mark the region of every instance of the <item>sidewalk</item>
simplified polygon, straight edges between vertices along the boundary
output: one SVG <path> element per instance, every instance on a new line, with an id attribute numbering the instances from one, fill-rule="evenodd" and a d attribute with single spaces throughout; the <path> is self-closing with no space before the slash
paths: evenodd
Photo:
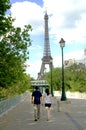
<path id="1" fill-rule="evenodd" d="M 58 112 L 57 105 L 57 101 L 55 97 L 54 96 L 53 103 L 51 110 L 51 119 L 50 121 L 46 121 L 46 116 L 45 107 L 43 106 L 41 106 L 41 118 L 36 122 L 34 121 L 33 110 L 33 106 L 30 102 L 30 96 L 28 96 L 28 99 L 27 99 L 23 102 L 15 107 L 15 108 L 10 111 L 5 115 L 0 118 L 0 130 L 49 130 L 68 130 L 86 130 L 86 100 L 82 99 L 71 99 L 70 110 L 68 110 L 69 108 L 68 104 L 64 105 L 61 110 L 61 112 Z"/>

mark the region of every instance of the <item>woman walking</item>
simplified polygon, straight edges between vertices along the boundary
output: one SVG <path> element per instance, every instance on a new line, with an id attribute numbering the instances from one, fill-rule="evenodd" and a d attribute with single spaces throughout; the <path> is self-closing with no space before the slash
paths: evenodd
<path id="1" fill-rule="evenodd" d="M 45 95 L 44 93 L 43 98 L 45 106 L 47 118 L 47 121 L 49 121 L 50 117 L 50 111 L 51 105 L 52 95 L 50 93 L 48 87 L 45 91 Z"/>

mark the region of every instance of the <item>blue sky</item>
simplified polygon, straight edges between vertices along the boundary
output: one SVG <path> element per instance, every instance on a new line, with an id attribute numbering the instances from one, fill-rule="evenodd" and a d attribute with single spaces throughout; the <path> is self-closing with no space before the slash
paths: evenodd
<path id="1" fill-rule="evenodd" d="M 10 0 L 10 1 L 12 4 L 18 2 L 23 2 L 27 1 L 30 2 L 35 3 L 40 6 L 42 7 L 43 5 L 43 0 Z"/>
<path id="2" fill-rule="evenodd" d="M 11 10 L 12 17 L 16 19 L 14 23 L 14 26 L 19 26 L 22 28 L 27 24 L 31 24 L 33 29 L 33 30 L 31 34 L 32 45 L 29 49 L 30 53 L 30 58 L 28 62 L 27 61 L 27 66 L 30 65 L 27 68 L 27 73 L 29 73 L 32 77 L 37 78 L 37 75 L 40 70 L 41 66 L 41 60 L 43 56 L 44 46 L 44 13 L 47 6 L 47 12 L 49 16 L 49 24 L 48 22 L 49 28 L 49 38 L 50 42 L 51 54 L 53 58 L 53 61 L 54 67 L 58 67 L 61 66 L 61 49 L 59 43 L 60 39 L 62 38 L 66 41 L 64 49 L 64 60 L 73 59 L 77 60 L 84 59 L 84 50 L 86 47 L 86 31 L 85 27 L 86 21 L 86 0 L 83 0 L 83 2 L 80 0 L 35 0 L 11 0 L 12 6 L 10 12 Z M 47 71 L 49 70 L 47 66 Z"/>

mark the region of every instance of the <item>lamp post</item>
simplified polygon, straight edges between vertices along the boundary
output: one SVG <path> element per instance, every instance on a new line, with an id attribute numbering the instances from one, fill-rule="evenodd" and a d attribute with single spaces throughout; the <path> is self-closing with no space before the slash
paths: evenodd
<path id="1" fill-rule="evenodd" d="M 46 66 L 44 69 L 44 72 L 45 70 L 44 74 L 45 86 L 46 88 Z"/>
<path id="2" fill-rule="evenodd" d="M 51 71 L 50 69 L 51 73 L 51 92 L 52 96 L 54 96 L 53 91 L 52 80 L 52 59 L 50 63 L 50 67 Z"/>
<path id="3" fill-rule="evenodd" d="M 62 37 L 59 43 L 60 43 L 60 46 L 62 50 L 62 92 L 61 101 L 63 101 L 67 100 L 66 97 L 65 89 L 64 82 L 64 70 L 63 57 L 63 49 L 65 45 L 65 42 L 63 38 Z"/>

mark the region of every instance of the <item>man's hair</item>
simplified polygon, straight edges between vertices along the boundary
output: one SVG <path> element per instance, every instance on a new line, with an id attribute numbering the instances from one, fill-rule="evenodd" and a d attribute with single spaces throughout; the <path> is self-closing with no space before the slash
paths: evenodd
<path id="1" fill-rule="evenodd" d="M 36 90 L 40 88 L 38 87 L 37 85 L 35 88 Z"/>

